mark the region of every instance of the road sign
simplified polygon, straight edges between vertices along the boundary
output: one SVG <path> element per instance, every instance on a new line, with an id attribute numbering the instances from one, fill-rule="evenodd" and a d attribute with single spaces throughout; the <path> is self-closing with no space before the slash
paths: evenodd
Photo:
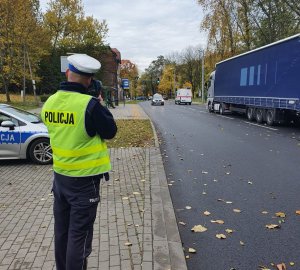
<path id="1" fill-rule="evenodd" d="M 122 79 L 122 88 L 125 89 L 129 89 L 129 79 Z"/>

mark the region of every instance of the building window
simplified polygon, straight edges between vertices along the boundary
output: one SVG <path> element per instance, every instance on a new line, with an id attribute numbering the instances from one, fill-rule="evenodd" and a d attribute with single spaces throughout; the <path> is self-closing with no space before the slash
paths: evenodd
<path id="1" fill-rule="evenodd" d="M 247 86 L 247 80 L 248 68 L 243 68 L 241 69 L 240 82 L 240 86 Z"/>

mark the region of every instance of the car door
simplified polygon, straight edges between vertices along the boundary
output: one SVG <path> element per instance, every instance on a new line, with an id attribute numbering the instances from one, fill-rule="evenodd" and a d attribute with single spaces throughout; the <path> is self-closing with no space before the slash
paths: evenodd
<path id="1" fill-rule="evenodd" d="M 0 159 L 11 158 L 19 158 L 20 150 L 20 128 L 18 122 L 18 120 L 8 115 L 1 112 L 0 113 Z M 7 127 L 2 127 L 1 124 L 4 121 L 11 121 L 15 124 L 15 128 L 11 129 Z"/>

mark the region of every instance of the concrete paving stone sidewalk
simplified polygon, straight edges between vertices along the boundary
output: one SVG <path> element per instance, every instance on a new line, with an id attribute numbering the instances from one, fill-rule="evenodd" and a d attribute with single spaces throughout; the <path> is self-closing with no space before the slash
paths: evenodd
<path id="1" fill-rule="evenodd" d="M 93 270 L 99 269 L 104 270 L 131 270 L 183 270 L 187 269 L 174 211 L 169 192 L 159 147 L 156 141 L 156 146 L 147 148 L 115 148 L 110 150 L 113 169 L 110 182 L 101 182 L 101 199 L 94 227 L 93 250 L 88 262 L 88 269 Z M 53 198 L 51 191 L 53 172 L 50 166 L 38 166 L 26 161 L 0 161 L 0 270 L 13 269 L 55 269 L 53 241 L 53 225 L 54 221 L 52 212 Z M 116 119 L 125 119 L 148 118 L 139 105 L 121 105 L 111 110 Z"/>

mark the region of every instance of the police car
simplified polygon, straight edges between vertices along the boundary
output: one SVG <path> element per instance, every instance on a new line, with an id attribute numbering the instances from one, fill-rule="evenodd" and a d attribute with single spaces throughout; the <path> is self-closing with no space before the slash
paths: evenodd
<path id="1" fill-rule="evenodd" d="M 18 109 L 8 105 L 0 103 L 0 159 L 23 159 L 30 158 L 35 163 L 44 165 L 52 163 L 52 151 L 50 145 L 48 132 L 46 127 L 37 115 Z"/>

